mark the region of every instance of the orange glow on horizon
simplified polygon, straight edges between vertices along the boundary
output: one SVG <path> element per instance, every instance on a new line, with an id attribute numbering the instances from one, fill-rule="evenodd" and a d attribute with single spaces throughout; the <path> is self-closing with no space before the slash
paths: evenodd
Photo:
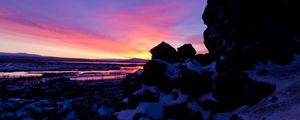
<path id="1" fill-rule="evenodd" d="M 91 10 L 81 3 L 73 2 L 52 2 L 59 3 L 60 7 L 55 13 L 49 13 L 48 9 L 55 11 L 51 5 L 39 3 L 36 7 L 42 4 L 45 6 L 35 10 L 28 9 L 28 3 L 24 2 L 20 2 L 20 6 L 24 5 L 26 7 L 17 7 L 8 2 L 11 7 L 5 8 L 0 8 L 0 52 L 21 53 L 26 53 L 37 54 L 47 56 L 66 57 L 71 58 L 108 59 L 112 58 L 121 59 L 136 58 L 151 59 L 150 49 L 163 41 L 167 42 L 176 48 L 186 43 L 192 43 L 196 49 L 198 53 L 206 52 L 205 48 L 203 44 L 201 26 L 193 21 L 198 21 L 198 17 L 202 18 L 196 9 L 201 1 L 196 1 L 189 3 L 182 0 L 172 2 L 152 3 L 142 2 L 134 8 L 124 3 L 125 7 L 124 9 L 113 2 L 107 2 L 105 6 L 105 10 L 97 7 Z M 67 10 L 63 7 L 70 4 L 77 6 L 76 9 L 71 7 Z M 190 15 L 192 20 L 187 19 Z M 30 4 L 35 5 L 36 1 Z"/>

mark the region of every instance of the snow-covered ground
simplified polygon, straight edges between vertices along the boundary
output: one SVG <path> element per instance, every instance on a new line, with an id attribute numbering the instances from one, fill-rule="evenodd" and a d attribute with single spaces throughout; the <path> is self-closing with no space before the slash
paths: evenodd
<path id="1" fill-rule="evenodd" d="M 231 115 L 235 114 L 241 117 L 246 120 L 300 120 L 300 56 L 295 56 L 295 60 L 291 64 L 282 66 L 273 64 L 274 63 L 269 62 L 266 64 L 261 64 L 257 65 L 255 69 L 247 72 L 250 78 L 257 80 L 266 82 L 271 83 L 276 85 L 276 90 L 274 94 L 266 98 L 257 104 L 250 106 L 244 106 L 230 113 L 217 114 L 215 118 L 219 120 L 227 120 Z M 262 69 L 266 69 L 267 75 L 263 76 L 257 75 L 256 72 Z"/>

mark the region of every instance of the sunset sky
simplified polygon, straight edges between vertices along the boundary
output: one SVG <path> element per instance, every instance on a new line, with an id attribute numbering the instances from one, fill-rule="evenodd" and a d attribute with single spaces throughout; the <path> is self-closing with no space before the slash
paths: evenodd
<path id="1" fill-rule="evenodd" d="M 198 53 L 205 53 L 206 49 L 203 44 L 203 32 L 206 27 L 203 23 L 202 18 L 202 14 L 206 4 L 206 0 L 0 0 L 0 52 L 21 53 L 30 53 L 51 56 L 81 58 L 144 58 L 148 59 L 151 57 L 149 50 L 156 45 L 163 41 L 167 42 L 176 48 L 186 43 L 192 43 Z"/>

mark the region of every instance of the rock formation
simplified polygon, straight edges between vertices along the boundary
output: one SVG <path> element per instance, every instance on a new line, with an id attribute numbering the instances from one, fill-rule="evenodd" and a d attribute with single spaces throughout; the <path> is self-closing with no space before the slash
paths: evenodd
<path id="1" fill-rule="evenodd" d="M 123 102 L 123 110 L 115 114 L 117 118 L 122 119 L 126 116 L 126 119 L 139 119 L 143 118 L 152 119 L 214 119 L 216 114 L 235 110 L 245 105 L 254 105 L 275 92 L 276 88 L 275 84 L 266 83 L 249 75 L 245 70 L 254 70 L 258 63 L 268 64 L 271 63 L 282 65 L 288 64 L 293 60 L 295 55 L 300 53 L 300 20 L 296 13 L 300 10 L 298 0 L 266 0 L 262 1 L 256 0 L 208 0 L 208 3 L 203 18 L 207 28 L 204 34 L 204 42 L 209 52 L 209 54 L 195 56 L 195 52 L 191 45 L 185 45 L 178 48 L 178 52 L 172 47 L 164 42 L 160 44 L 151 50 L 152 56 L 152 60 L 145 65 L 143 70 L 129 76 L 124 81 L 124 86 L 135 89 L 127 89 L 128 96 Z M 254 75 L 265 76 L 269 74 L 266 68 L 260 68 Z M 230 115 L 229 119 L 243 119 L 236 115 Z"/>
<path id="2" fill-rule="evenodd" d="M 299 1 L 295 0 L 242 0 L 244 1 L 236 0 L 208 0 L 206 9 L 203 16 L 203 20 L 208 27 L 204 33 L 204 42 L 210 54 L 217 56 L 223 56 L 229 59 L 239 66 L 248 67 L 257 60 L 262 61 L 270 60 L 276 63 L 283 64 L 287 64 L 293 59 L 293 55 L 300 52 L 300 28 L 299 30 L 300 24 L 298 14 L 300 10 L 299 5 Z"/>
<path id="3" fill-rule="evenodd" d="M 152 59 L 144 65 L 144 69 L 126 77 L 126 78 L 123 82 L 123 87 L 127 96 L 120 105 L 122 110 L 116 113 L 116 118 L 121 119 L 140 119 L 144 118 L 153 119 L 210 119 L 217 113 L 233 110 L 243 105 L 255 104 L 265 97 L 271 95 L 275 90 L 275 86 L 270 84 L 253 80 L 248 77 L 247 74 L 241 71 L 231 71 L 227 73 L 227 68 L 217 67 L 222 66 L 225 58 L 218 59 L 209 54 L 192 56 L 183 61 L 179 61 L 176 59 Z M 159 50 L 152 54 L 161 54 Z M 223 71 L 226 71 L 226 75 L 222 75 Z M 163 46 L 169 46 L 166 42 Z"/>
<path id="4" fill-rule="evenodd" d="M 152 59 L 158 59 L 165 60 L 171 62 L 173 62 L 178 60 L 178 55 L 175 48 L 174 48 L 168 44 L 164 42 L 161 43 L 153 48 L 153 49 L 150 50 L 150 52 L 152 55 Z"/>
<path id="5" fill-rule="evenodd" d="M 195 56 L 196 52 L 197 51 L 193 48 L 192 44 L 186 44 L 182 46 L 178 48 L 177 47 L 179 58 L 183 60 L 184 60 L 191 57 Z"/>

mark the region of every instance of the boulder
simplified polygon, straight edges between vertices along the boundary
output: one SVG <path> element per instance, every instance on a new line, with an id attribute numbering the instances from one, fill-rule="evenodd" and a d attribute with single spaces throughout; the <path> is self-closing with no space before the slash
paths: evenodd
<path id="1" fill-rule="evenodd" d="M 122 87 L 126 96 L 129 96 L 130 95 L 135 91 L 141 88 L 141 84 L 140 84 L 143 79 L 139 76 L 135 74 L 128 74 L 123 80 L 121 83 L 121 87 Z"/>
<path id="2" fill-rule="evenodd" d="M 209 72 L 205 71 L 200 74 L 192 70 L 186 69 L 188 70 L 184 70 L 181 75 L 178 82 L 180 88 L 183 94 L 191 95 L 191 97 L 198 98 L 205 93 L 207 93 L 211 91 L 212 89 L 212 81 L 211 76 L 213 75 Z"/>
<path id="3" fill-rule="evenodd" d="M 242 3 L 238 0 L 207 0 L 207 6 L 203 15 L 204 23 L 208 26 L 204 33 L 204 42 L 210 54 L 218 56 L 224 55 L 227 58 L 233 57 L 233 60 L 237 58 L 241 61 L 240 66 L 248 66 L 257 61 L 263 61 L 270 60 L 275 63 L 280 64 L 288 64 L 293 58 L 293 54 L 300 54 L 300 44 L 299 39 L 300 33 L 298 29 L 300 25 L 299 18 L 294 14 L 299 14 L 299 9 L 300 2 L 296 0 L 266 0 L 262 1 L 258 0 L 244 0 Z"/>
<path id="4" fill-rule="evenodd" d="M 161 91 L 165 93 L 170 93 L 175 86 L 175 82 L 173 81 L 165 74 L 167 70 L 167 65 L 161 62 L 155 61 L 156 60 L 152 60 L 148 62 L 147 62 L 144 67 L 144 70 L 142 74 L 143 80 L 142 82 L 147 85 L 151 85 L 150 86 L 154 85 L 158 86 Z M 135 78 L 139 78 L 138 76 Z"/>
<path id="5" fill-rule="evenodd" d="M 167 69 L 167 65 L 162 63 L 155 60 L 151 60 L 145 64 L 144 67 L 144 72 L 142 74 L 143 78 L 144 76 L 143 82 L 147 85 L 159 85 L 161 81 L 163 81 L 165 77 L 165 73 Z"/>
<path id="6" fill-rule="evenodd" d="M 215 98 L 220 102 L 220 105 L 218 109 L 220 110 L 219 112 L 230 110 L 232 110 L 240 106 L 245 105 L 254 104 L 258 102 L 262 99 L 266 97 L 271 95 L 275 90 L 275 86 L 267 83 L 255 81 L 249 78 L 246 73 L 243 73 L 235 72 L 233 73 L 225 73 L 226 76 L 223 76 L 216 80 L 215 89 L 213 93 Z"/>
<path id="7" fill-rule="evenodd" d="M 197 62 L 204 66 L 207 65 L 208 65 L 217 60 L 217 57 L 213 56 L 210 54 L 198 54 L 194 57 Z"/>
<path id="8" fill-rule="evenodd" d="M 181 60 L 186 60 L 184 59 L 190 58 L 194 56 L 195 56 L 196 52 L 197 51 L 193 48 L 192 44 L 184 44 L 184 45 L 178 48 L 177 47 L 178 53 L 178 55 Z"/>
<path id="9" fill-rule="evenodd" d="M 161 43 L 150 50 L 150 51 L 152 55 L 152 59 L 159 59 L 164 60 L 169 62 L 173 62 L 178 61 L 178 55 L 176 49 L 174 48 L 170 45 L 164 42 Z"/>

